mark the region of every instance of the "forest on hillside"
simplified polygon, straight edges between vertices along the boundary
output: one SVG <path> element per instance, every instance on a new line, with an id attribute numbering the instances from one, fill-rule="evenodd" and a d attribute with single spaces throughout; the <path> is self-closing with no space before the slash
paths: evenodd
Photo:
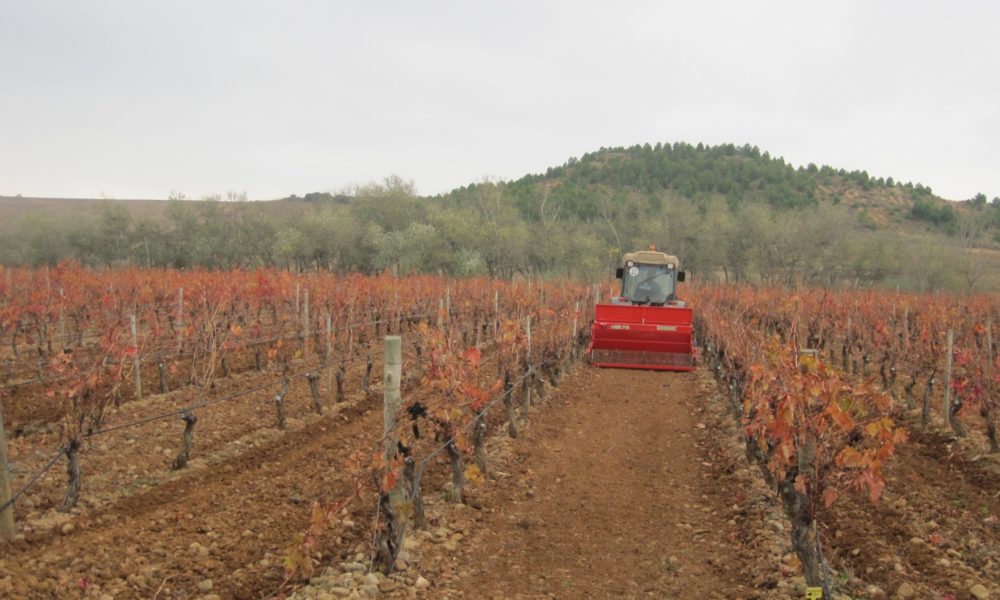
<path id="1" fill-rule="evenodd" d="M 530 275 L 561 276 L 592 280 L 605 278 L 623 253 L 652 243 L 675 254 L 695 277 L 718 280 L 835 287 L 866 285 L 897 286 L 903 289 L 975 291 L 1000 287 L 1000 272 L 990 255 L 1000 241 L 1000 197 L 989 201 L 981 194 L 957 207 L 934 196 L 929 187 L 811 164 L 797 168 L 752 146 L 707 146 L 678 143 L 602 149 L 538 174 L 507 182 L 485 180 L 437 197 L 419 197 L 412 182 L 396 176 L 338 193 L 311 193 L 274 202 L 251 202 L 239 195 L 191 200 L 175 194 L 162 216 L 135 215 L 122 203 L 103 201 L 85 219 L 28 211 L 4 226 L 0 243 L 0 263 L 39 266 L 69 259 L 93 266 L 125 265 L 222 268 L 272 266 L 297 270 L 436 272 L 459 276 L 486 275 L 505 278 Z"/>

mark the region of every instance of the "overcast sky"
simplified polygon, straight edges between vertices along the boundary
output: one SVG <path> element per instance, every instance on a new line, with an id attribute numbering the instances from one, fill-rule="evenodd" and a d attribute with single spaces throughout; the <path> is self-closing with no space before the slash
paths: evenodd
<path id="1" fill-rule="evenodd" d="M 414 180 L 421 194 L 438 194 L 487 176 L 509 179 L 537 172 L 601 147 L 660 141 L 754 144 L 797 165 L 812 162 L 923 183 L 949 199 L 1000 195 L 1000 3 L 992 1 L 682 2 L 409 1 L 405 2 L 145 0 L 93 1 L 0 0 L 0 195 L 165 198 L 172 189 L 193 197 L 234 190 L 258 199 L 338 189 L 395 173 Z"/>

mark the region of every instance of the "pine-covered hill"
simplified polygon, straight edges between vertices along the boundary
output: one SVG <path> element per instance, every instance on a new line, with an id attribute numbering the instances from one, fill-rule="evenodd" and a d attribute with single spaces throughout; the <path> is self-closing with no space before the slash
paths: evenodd
<path id="1" fill-rule="evenodd" d="M 726 144 L 715 146 L 694 145 L 680 142 L 672 144 L 637 145 L 626 148 L 606 148 L 571 159 L 561 166 L 549 168 L 545 174 L 528 175 L 505 184 L 506 192 L 527 220 L 544 218 L 539 212 L 539 196 L 546 196 L 547 205 L 558 206 L 568 216 L 585 221 L 601 218 L 603 199 L 612 199 L 628 205 L 626 209 L 635 217 L 660 210 L 665 199 L 672 197 L 686 199 L 703 206 L 719 200 L 735 212 L 745 205 L 762 204 L 777 210 L 809 208 L 824 203 L 847 206 L 869 227 L 931 228 L 946 232 L 953 230 L 960 211 L 973 206 L 976 200 L 960 203 L 950 202 L 934 195 L 931 188 L 920 184 L 898 182 L 891 177 L 872 177 L 865 171 L 851 171 L 812 164 L 798 168 L 753 146 Z M 459 202 L 483 184 L 471 184 L 445 196 Z M 991 203 L 998 210 L 988 214 L 987 223 L 1000 231 L 1000 198 Z M 985 196 L 979 196 L 979 204 L 987 205 Z"/>

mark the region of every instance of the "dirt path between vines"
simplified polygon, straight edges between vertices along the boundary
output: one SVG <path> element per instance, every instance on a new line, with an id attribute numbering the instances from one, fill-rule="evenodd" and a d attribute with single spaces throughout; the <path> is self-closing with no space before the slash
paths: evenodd
<path id="1" fill-rule="evenodd" d="M 795 572 L 784 570 L 781 557 L 788 552 L 772 509 L 737 447 L 733 424 L 708 373 L 660 373 L 580 367 L 549 393 L 517 440 L 494 436 L 487 482 L 468 490 L 468 505 L 453 509 L 438 492 L 447 480 L 444 468 L 431 472 L 426 485 L 432 527 L 451 530 L 446 543 L 427 542 L 429 531 L 416 532 L 424 543 L 402 575 L 409 584 L 426 575 L 428 589 L 398 588 L 374 595 L 391 598 L 788 598 Z M 306 527 L 312 499 L 341 497 L 346 491 L 341 461 L 354 450 L 372 445 L 382 424 L 377 402 L 357 397 L 336 414 L 304 417 L 287 433 L 261 436 L 241 452 L 76 514 L 0 552 L 0 598 L 265 598 L 283 595 L 281 557 L 291 540 Z M 366 549 L 371 505 L 361 502 L 318 554 L 320 567 L 356 557 Z M 308 407 L 307 390 L 301 385 L 292 388 L 292 406 Z M 246 408 L 244 418 L 230 414 L 234 426 L 262 420 Z M 203 438 L 213 428 L 207 414 Z"/>
<path id="2" fill-rule="evenodd" d="M 505 465 L 515 485 L 485 486 L 481 521 L 468 531 L 468 553 L 453 564 L 454 579 L 433 595 L 442 598 L 727 598 L 756 596 L 750 588 L 751 573 L 745 552 L 740 552 L 739 527 L 730 507 L 741 497 L 739 480 L 719 475 L 714 435 L 701 421 L 708 394 L 697 374 L 586 368 L 567 380 L 549 407 L 534 415 L 530 429 L 514 444 L 511 464 Z"/>

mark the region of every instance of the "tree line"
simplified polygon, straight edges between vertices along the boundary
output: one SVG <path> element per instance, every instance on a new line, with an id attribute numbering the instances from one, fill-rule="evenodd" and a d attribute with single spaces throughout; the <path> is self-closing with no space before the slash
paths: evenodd
<path id="1" fill-rule="evenodd" d="M 131 264 L 174 267 L 247 268 L 272 265 L 297 270 L 432 272 L 458 276 L 486 275 L 496 277 L 547 275 L 593 280 L 606 278 L 623 253 L 653 243 L 675 254 L 695 277 L 728 281 L 827 286 L 884 285 L 916 290 L 942 289 L 983 290 L 997 284 L 990 279 L 990 263 L 975 250 L 1000 232 L 1000 201 L 970 201 L 968 210 L 958 211 L 932 196 L 929 188 L 812 165 L 796 168 L 751 146 L 660 145 L 605 149 L 548 171 L 509 182 L 484 180 L 437 197 L 419 197 L 412 182 L 397 176 L 335 193 L 313 193 L 279 202 L 251 202 L 239 194 L 192 201 L 175 194 L 162 216 L 136 216 L 124 204 L 108 201 L 96 206 L 87 219 L 61 219 L 58 215 L 26 213 L 0 238 L 0 261 L 6 264 L 43 265 L 69 259 L 96 266 Z M 902 217 L 927 227 L 913 231 L 877 225 L 827 193 L 835 187 L 872 195 L 879 189 L 899 189 L 912 198 L 912 209 Z"/>

